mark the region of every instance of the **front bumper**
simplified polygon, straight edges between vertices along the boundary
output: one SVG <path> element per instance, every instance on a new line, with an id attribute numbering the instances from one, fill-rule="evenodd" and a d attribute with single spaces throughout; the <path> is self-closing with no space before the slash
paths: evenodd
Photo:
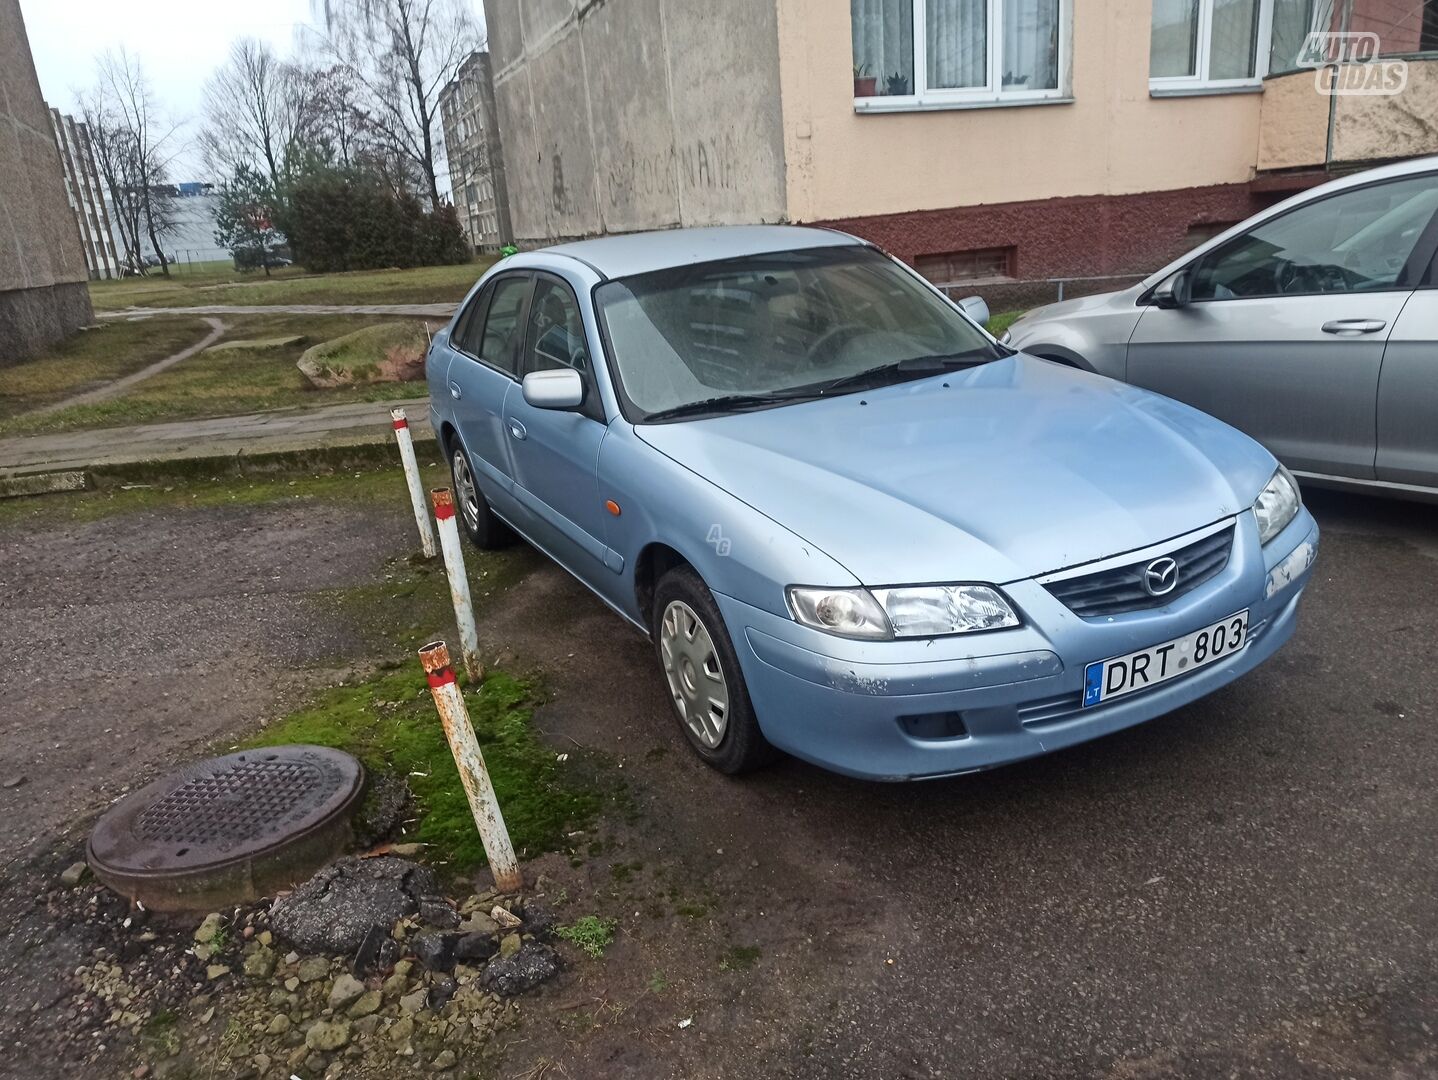
<path id="1" fill-rule="evenodd" d="M 1292 523 L 1266 547 L 1260 546 L 1252 514 L 1239 515 L 1229 563 L 1217 576 L 1162 608 L 1094 619 L 1079 618 L 1035 581 L 1012 583 L 1003 588 L 1025 619 L 1022 628 L 983 634 L 883 642 L 858 642 L 832 637 L 721 594 L 716 597 L 732 637 L 761 728 L 775 746 L 824 768 L 865 779 L 900 780 L 945 776 L 1007 764 L 1104 735 L 1172 711 L 1218 689 L 1261 664 L 1291 637 L 1318 540 L 1318 525 L 1304 508 Z M 1084 665 L 1178 637 L 1246 608 L 1250 610 L 1248 643 L 1241 652 L 1156 687 L 1086 709 L 1082 707 Z M 1310 544 L 1307 567 L 1289 556 Z"/>

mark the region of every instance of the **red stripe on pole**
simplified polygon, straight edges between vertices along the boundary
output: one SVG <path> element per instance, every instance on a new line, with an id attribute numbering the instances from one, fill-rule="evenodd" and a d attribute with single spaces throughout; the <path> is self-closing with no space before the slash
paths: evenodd
<path id="1" fill-rule="evenodd" d="M 455 676 L 451 668 L 445 667 L 436 672 L 427 674 L 427 679 L 430 687 L 436 689 L 452 684 L 456 682 Z"/>
<path id="2" fill-rule="evenodd" d="M 451 501 L 442 503 L 437 503 L 435 507 L 435 515 L 437 520 L 445 520 L 453 518 L 455 515 L 454 507 Z"/>
<path id="3" fill-rule="evenodd" d="M 408 420 L 403 418 L 393 420 L 393 428 L 396 430 L 400 430 L 408 427 Z"/>

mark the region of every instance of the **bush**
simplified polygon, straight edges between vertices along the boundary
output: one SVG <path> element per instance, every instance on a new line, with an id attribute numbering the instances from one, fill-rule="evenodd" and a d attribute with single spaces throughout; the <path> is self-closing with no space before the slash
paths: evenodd
<path id="1" fill-rule="evenodd" d="M 376 175 L 360 169 L 321 168 L 304 173 L 291 187 L 283 226 L 296 262 L 313 272 L 323 272 L 468 263 L 470 256 L 456 213 L 449 206 L 429 213 L 411 193 L 393 191 Z"/>

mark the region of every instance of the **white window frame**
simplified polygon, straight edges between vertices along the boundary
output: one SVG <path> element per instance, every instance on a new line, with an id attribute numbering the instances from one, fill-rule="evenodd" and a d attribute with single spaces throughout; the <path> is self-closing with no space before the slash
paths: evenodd
<path id="1" fill-rule="evenodd" d="M 1212 79 L 1208 77 L 1210 66 L 1212 19 L 1215 0 L 1199 0 L 1198 38 L 1195 59 L 1195 74 L 1188 76 L 1149 77 L 1150 96 L 1186 96 L 1261 90 L 1264 77 L 1268 74 L 1272 31 L 1273 0 L 1259 0 L 1258 24 L 1255 39 L 1254 76 L 1241 79 Z"/>
<path id="2" fill-rule="evenodd" d="M 913 79 L 915 92 L 908 95 L 854 97 L 855 112 L 892 112 L 937 109 L 1003 107 L 1071 101 L 1072 0 L 1059 0 L 1058 86 L 1052 89 L 1006 90 L 1002 88 L 1002 63 L 1003 49 L 1001 8 L 1005 0 L 986 0 L 987 85 L 983 87 L 928 89 L 927 84 L 927 0 L 911 0 L 913 7 L 914 66 Z"/>

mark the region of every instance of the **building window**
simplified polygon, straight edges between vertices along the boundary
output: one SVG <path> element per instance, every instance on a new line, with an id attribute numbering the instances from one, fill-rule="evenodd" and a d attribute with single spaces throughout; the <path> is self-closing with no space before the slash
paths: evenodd
<path id="1" fill-rule="evenodd" d="M 1257 86 L 1267 70 L 1267 48 L 1270 36 L 1271 0 L 1153 0 L 1150 58 L 1150 90 L 1156 93 L 1208 92 Z"/>
<path id="2" fill-rule="evenodd" d="M 920 255 L 915 258 L 915 270 L 937 286 L 1007 280 L 1013 277 L 1015 247 L 1009 247 L 974 249 L 947 253 Z"/>
<path id="3" fill-rule="evenodd" d="M 855 106 L 859 111 L 994 104 L 1018 104 L 1066 97 L 1071 0 L 851 0 Z"/>
<path id="4" fill-rule="evenodd" d="M 1308 43 L 1310 34 L 1369 34 L 1375 39 L 1376 49 L 1370 52 L 1367 46 L 1350 45 L 1370 58 L 1404 56 L 1438 52 L 1438 0 L 1414 0 L 1407 2 L 1386 0 L 1273 0 L 1272 35 L 1268 69 L 1270 73 L 1286 73 L 1312 66 L 1318 57 Z M 1337 59 L 1338 39 L 1329 39 L 1326 45 L 1328 58 Z"/>

